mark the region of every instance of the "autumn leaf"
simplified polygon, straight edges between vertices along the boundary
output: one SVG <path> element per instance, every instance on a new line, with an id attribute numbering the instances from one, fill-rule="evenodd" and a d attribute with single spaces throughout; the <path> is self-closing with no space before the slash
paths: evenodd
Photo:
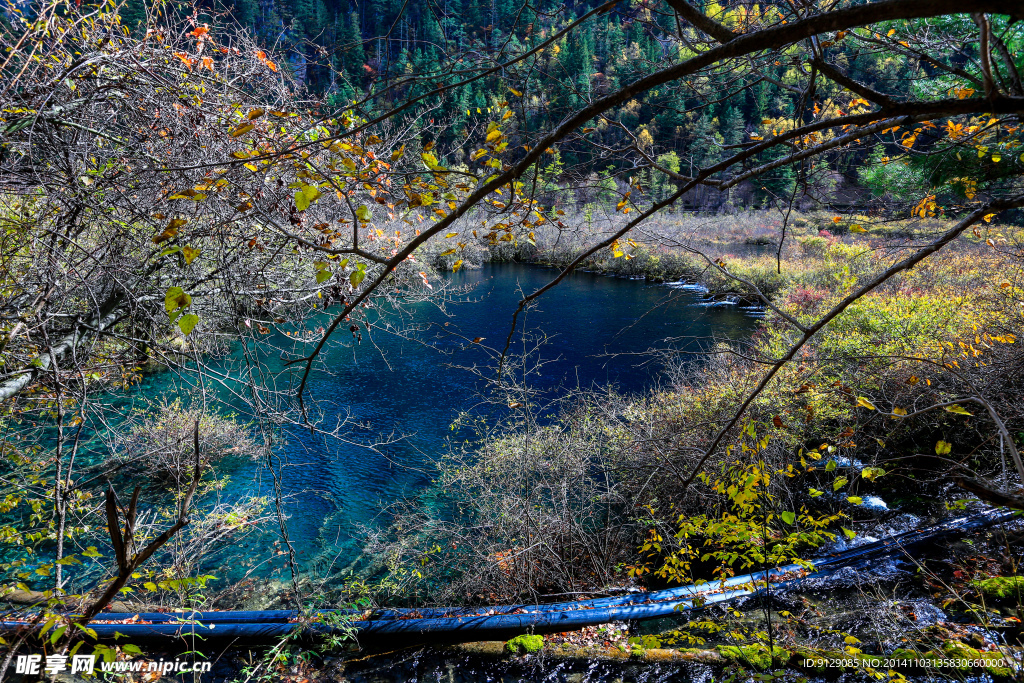
<path id="1" fill-rule="evenodd" d="M 884 476 L 886 473 L 884 469 L 877 467 L 864 467 L 861 472 L 861 476 L 868 481 L 873 481 L 878 478 Z"/>
<path id="2" fill-rule="evenodd" d="M 197 258 L 200 254 L 200 249 L 189 247 L 187 246 L 182 248 L 182 253 L 185 260 L 186 264 L 189 264 Z"/>
<path id="3" fill-rule="evenodd" d="M 155 244 L 159 244 L 178 235 L 178 229 L 187 223 L 186 219 L 177 218 L 171 220 L 165 228 L 164 231 L 154 236 L 152 240 Z"/>
<path id="4" fill-rule="evenodd" d="M 865 397 L 858 397 L 857 399 L 856 406 L 866 408 L 870 410 L 876 410 L 875 406 Z"/>
<path id="5" fill-rule="evenodd" d="M 945 407 L 946 411 L 951 413 L 970 416 L 973 414 L 958 404 Z"/>
<path id="6" fill-rule="evenodd" d="M 405 149 L 404 143 L 401 147 L 393 151 L 391 155 L 391 162 L 396 161 L 402 157 L 404 153 Z"/>
<path id="7" fill-rule="evenodd" d="M 254 124 L 250 123 L 246 123 L 239 126 L 230 132 L 230 135 L 237 138 L 254 129 L 255 128 Z"/>
<path id="8" fill-rule="evenodd" d="M 357 208 L 356 212 L 356 216 L 359 220 L 363 222 L 367 222 L 371 220 L 372 214 L 368 206 L 362 205 Z"/>
<path id="9" fill-rule="evenodd" d="M 180 309 L 188 307 L 191 303 L 191 296 L 185 292 L 181 287 L 175 286 L 169 288 L 165 294 L 165 309 L 168 315 Z"/>
<path id="10" fill-rule="evenodd" d="M 316 186 L 308 185 L 304 185 L 295 192 L 295 201 L 296 207 L 299 211 L 303 211 L 307 209 L 309 205 L 321 196 L 321 191 Z"/>
<path id="11" fill-rule="evenodd" d="M 425 165 L 432 170 L 436 169 L 438 166 L 438 159 L 432 154 L 428 152 L 424 152 L 420 155 Z"/>
<path id="12" fill-rule="evenodd" d="M 935 451 L 937 455 L 948 455 L 951 451 L 952 447 L 950 443 L 942 440 L 936 442 Z"/>

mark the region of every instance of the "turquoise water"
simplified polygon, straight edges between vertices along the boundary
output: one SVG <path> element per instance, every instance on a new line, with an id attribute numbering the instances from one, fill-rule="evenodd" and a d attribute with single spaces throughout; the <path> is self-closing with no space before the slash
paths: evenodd
<path id="1" fill-rule="evenodd" d="M 304 567 L 319 573 L 349 564 L 359 554 L 364 527 L 382 523 L 381 511 L 393 501 L 423 490 L 430 482 L 430 462 L 444 453 L 452 422 L 461 411 L 488 412 L 480 404 L 481 379 L 470 372 L 448 366 L 493 366 L 493 356 L 484 347 L 502 347 L 521 291 L 530 292 L 548 282 L 558 271 L 520 264 L 496 264 L 451 275 L 451 284 L 472 288 L 441 309 L 423 302 L 409 307 L 401 327 L 418 329 L 412 339 L 376 331 L 358 344 L 345 328 L 336 333 L 347 345 L 327 351 L 309 384 L 310 395 L 320 402 L 327 424 L 348 418 L 340 432 L 349 442 L 313 436 L 306 429 L 284 428 L 277 453 L 283 461 L 282 488 L 290 538 Z M 743 338 L 751 332 L 756 318 L 739 310 L 702 305 L 699 292 L 579 272 L 543 296 L 519 325 L 532 337 L 548 336 L 535 357 L 548 362 L 528 380 L 544 400 L 554 398 L 569 388 L 589 389 L 612 385 L 624 392 L 641 392 L 657 383 L 661 366 L 643 351 L 668 347 L 698 352 L 717 338 Z M 219 465 L 218 475 L 232 477 L 222 496 L 226 500 L 248 494 L 272 495 L 273 479 L 261 464 L 239 459 Z M 231 555 L 265 563 L 259 573 L 265 575 L 284 567 L 284 558 L 272 548 L 277 523 L 271 523 L 266 533 L 250 535 Z M 166 397 L 180 390 L 177 374 L 166 371 L 145 377 L 136 395 Z M 373 450 L 363 445 L 391 434 L 403 438 Z M 220 364 L 237 372 L 240 354 L 237 350 Z M 280 368 L 278 359 L 267 359 L 268 366 Z M 524 347 L 518 335 L 513 351 Z M 483 336 L 482 345 L 465 342 Z"/>

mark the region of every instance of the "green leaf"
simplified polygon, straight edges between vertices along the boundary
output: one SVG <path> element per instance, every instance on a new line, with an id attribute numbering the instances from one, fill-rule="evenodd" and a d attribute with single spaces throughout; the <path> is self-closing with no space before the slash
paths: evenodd
<path id="1" fill-rule="evenodd" d="M 141 650 L 138 646 L 131 644 L 122 644 L 121 648 L 123 652 L 135 654 L 142 654 Z"/>
<path id="2" fill-rule="evenodd" d="M 873 481 L 877 478 L 884 476 L 887 472 L 885 470 L 879 467 L 864 467 L 861 472 L 861 476 L 868 481 Z"/>
<path id="3" fill-rule="evenodd" d="M 101 557 L 101 553 L 100 553 L 95 546 L 89 546 L 86 551 L 81 554 L 86 557 L 95 558 Z"/>
<path id="4" fill-rule="evenodd" d="M 175 286 L 168 289 L 165 295 L 165 309 L 168 314 L 191 305 L 191 297 L 180 287 Z"/>
<path id="5" fill-rule="evenodd" d="M 158 589 L 157 585 L 155 583 L 151 582 L 147 582 L 144 584 L 144 588 L 150 591 L 157 591 Z"/>
<path id="6" fill-rule="evenodd" d="M 791 511 L 785 511 L 780 514 L 781 519 L 787 524 L 791 525 L 794 524 L 796 517 L 795 513 Z"/>
<path id="7" fill-rule="evenodd" d="M 823 495 L 824 492 L 814 488 L 809 488 L 809 495 L 812 497 L 817 497 Z"/>
<path id="8" fill-rule="evenodd" d="M 295 191 L 294 200 L 295 204 L 298 211 L 305 211 L 308 207 L 310 203 L 309 199 L 306 196 L 302 189 L 299 189 Z"/>
<path id="9" fill-rule="evenodd" d="M 842 530 L 844 534 L 847 538 L 852 540 L 852 539 L 856 537 L 856 532 L 853 531 L 844 527 L 841 527 Z"/>
<path id="10" fill-rule="evenodd" d="M 836 491 L 838 490 L 848 482 L 848 478 L 845 476 L 840 476 L 835 479 L 833 483 L 833 490 Z"/>
<path id="11" fill-rule="evenodd" d="M 863 505 L 863 499 L 858 496 L 848 496 L 847 499 L 849 502 L 855 505 Z"/>
<path id="12" fill-rule="evenodd" d="M 65 632 L 67 630 L 67 626 L 65 625 L 54 630 L 49 639 L 51 644 L 55 644 Z"/>
<path id="13" fill-rule="evenodd" d="M 350 277 L 350 281 L 353 287 L 357 287 L 365 278 L 365 270 L 356 270 L 351 273 Z"/>
<path id="14" fill-rule="evenodd" d="M 367 222 L 371 220 L 372 214 L 369 208 L 364 205 L 362 205 L 357 208 L 356 212 L 356 216 L 360 221 Z"/>
<path id="15" fill-rule="evenodd" d="M 321 284 L 332 277 L 333 273 L 329 270 L 317 270 L 316 275 L 316 283 Z"/>
<path id="16" fill-rule="evenodd" d="M 181 317 L 178 323 L 179 328 L 183 334 L 188 335 L 195 327 L 199 320 L 198 316 L 194 314 L 188 314 Z"/>

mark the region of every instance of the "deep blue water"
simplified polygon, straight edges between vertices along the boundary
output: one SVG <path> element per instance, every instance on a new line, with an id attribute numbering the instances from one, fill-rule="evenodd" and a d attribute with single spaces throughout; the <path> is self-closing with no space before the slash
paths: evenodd
<path id="1" fill-rule="evenodd" d="M 380 523 L 381 508 L 430 484 L 430 462 L 444 453 L 454 419 L 463 411 L 479 411 L 481 380 L 470 372 L 448 366 L 493 366 L 493 354 L 483 347 L 502 347 L 521 291 L 530 292 L 548 282 L 558 271 L 519 264 L 496 264 L 451 275 L 452 285 L 473 287 L 442 311 L 427 302 L 412 305 L 405 316 L 390 315 L 386 320 L 419 330 L 411 340 L 377 330 L 357 344 L 344 327 L 335 334 L 349 344 L 326 353 L 308 388 L 311 396 L 319 401 L 329 424 L 346 415 L 350 422 L 341 431 L 351 443 L 311 436 L 308 430 L 285 428 L 279 453 L 285 463 L 282 481 L 290 537 L 307 567 L 344 567 L 357 556 L 361 543 L 361 526 Z M 712 338 L 742 338 L 752 330 L 756 319 L 738 310 L 703 306 L 696 292 L 637 281 L 578 272 L 544 295 L 521 321 L 512 351 L 523 350 L 522 334 L 548 336 L 535 357 L 549 362 L 527 380 L 545 399 L 555 398 L 567 388 L 596 388 L 610 384 L 625 392 L 640 392 L 656 384 L 662 367 L 643 351 L 666 346 L 696 352 L 712 343 Z M 232 482 L 221 494 L 226 500 L 247 493 L 272 493 L 271 475 L 257 464 L 242 459 L 220 465 L 219 476 L 230 475 Z M 270 524 L 266 535 L 250 535 L 241 556 L 256 561 L 272 558 L 264 570 L 283 567 L 283 556 L 275 556 L 271 548 L 277 524 Z M 166 372 L 147 376 L 136 395 L 166 396 L 178 391 L 175 373 Z M 376 451 L 359 445 L 393 433 L 403 438 Z M 484 337 L 480 345 L 463 340 Z"/>

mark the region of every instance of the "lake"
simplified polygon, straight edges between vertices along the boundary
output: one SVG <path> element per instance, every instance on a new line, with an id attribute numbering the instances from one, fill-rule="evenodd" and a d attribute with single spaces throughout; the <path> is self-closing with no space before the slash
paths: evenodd
<path id="1" fill-rule="evenodd" d="M 501 349 L 522 290 L 530 293 L 558 274 L 554 269 L 518 264 L 490 264 L 448 276 L 452 285 L 468 288 L 442 309 L 422 302 L 406 308 L 402 328 L 417 328 L 416 335 L 396 335 L 377 330 L 357 344 L 344 325 L 335 333 L 349 344 L 329 350 L 310 380 L 309 394 L 319 401 L 327 422 L 348 418 L 341 432 L 347 441 L 311 436 L 308 430 L 289 428 L 281 435 L 282 483 L 289 534 L 304 569 L 319 573 L 346 566 L 359 555 L 363 527 L 379 523 L 384 505 L 423 490 L 430 482 L 432 461 L 444 453 L 449 439 L 461 436 L 449 427 L 463 410 L 489 414 L 480 404 L 481 377 L 456 366 L 492 366 L 494 353 L 484 348 Z M 545 398 L 556 398 L 567 389 L 611 386 L 629 394 L 655 387 L 662 367 L 647 351 L 656 348 L 673 348 L 694 353 L 693 360 L 716 339 L 746 337 L 756 324 L 756 315 L 729 307 L 709 306 L 694 289 L 577 272 L 540 298 L 536 306 L 522 317 L 512 351 L 522 351 L 524 330 L 530 338 L 547 336 L 533 358 L 547 362 L 527 380 Z M 232 479 L 221 495 L 224 500 L 251 493 L 273 495 L 273 481 L 266 469 L 242 459 L 218 468 Z M 230 556 L 266 563 L 257 573 L 267 575 L 282 570 L 285 556 L 273 554 L 276 524 L 270 524 L 266 534 L 252 534 Z M 176 372 L 149 374 L 134 393 L 136 397 L 167 397 L 179 391 Z M 373 450 L 363 445 L 390 434 L 402 438 Z M 245 567 L 237 561 L 231 575 Z M 480 345 L 467 341 L 483 336 Z M 221 367 L 232 367 L 230 356 Z"/>

